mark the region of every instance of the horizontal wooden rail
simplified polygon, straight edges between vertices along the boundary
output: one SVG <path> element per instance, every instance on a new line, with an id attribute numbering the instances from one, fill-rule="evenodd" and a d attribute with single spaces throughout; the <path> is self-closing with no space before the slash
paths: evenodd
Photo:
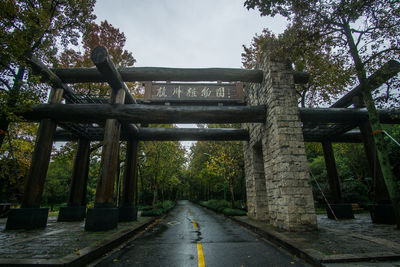
<path id="1" fill-rule="evenodd" d="M 128 140 L 128 138 L 134 137 L 141 141 L 249 141 L 249 136 L 248 131 L 243 129 L 213 128 L 208 128 L 204 129 L 198 128 L 138 128 L 138 134 L 135 134 L 130 131 L 123 130 L 121 134 L 121 140 Z M 78 137 L 65 130 L 57 130 L 55 139 L 58 141 L 74 141 L 78 139 Z M 96 129 L 89 129 L 93 137 L 92 141 L 99 141 L 103 140 L 104 130 L 105 129 L 100 128 Z"/>
<path id="2" fill-rule="evenodd" d="M 247 130 L 241 129 L 233 129 L 211 128 L 140 128 L 138 136 L 139 140 L 148 141 L 152 140 L 159 141 L 204 141 L 208 140 L 219 141 L 228 141 L 241 140 L 245 141 L 249 140 L 249 134 Z"/>
<path id="3" fill-rule="evenodd" d="M 299 108 L 301 120 L 304 122 L 329 123 L 339 122 L 337 123 L 352 122 L 360 122 L 368 119 L 368 111 L 364 108 L 361 109 L 357 108 Z M 395 124 L 400 123 L 400 110 L 378 110 L 379 116 L 382 123 L 391 124 Z"/>
<path id="4" fill-rule="evenodd" d="M 323 137 L 325 136 L 317 137 L 304 135 L 304 141 L 307 142 L 322 142 L 341 143 L 360 143 L 362 142 L 362 138 L 360 132 L 351 132 L 336 136 L 333 136 L 329 138 Z"/>
<path id="5" fill-rule="evenodd" d="M 235 82 L 246 82 L 261 83 L 263 80 L 263 71 L 261 70 L 238 69 L 232 68 L 173 68 L 151 67 L 127 67 L 118 69 L 120 75 L 125 82 L 140 81 L 212 81 Z M 106 77 L 102 76 L 96 68 L 60 68 L 58 69 L 51 69 L 66 83 L 102 82 L 107 82 Z M 302 72 L 294 72 L 294 79 L 295 83 L 303 84 L 308 82 L 309 77 L 308 73 Z"/>
<path id="6" fill-rule="evenodd" d="M 173 106 L 158 106 L 134 104 L 129 105 L 125 104 L 56 104 L 43 104 L 34 106 L 31 111 L 21 114 L 26 118 L 30 120 L 39 120 L 43 118 L 51 118 L 58 121 L 77 122 L 101 122 L 107 119 L 117 119 L 124 123 L 230 123 L 259 122 L 265 122 L 266 106 L 215 106 L 211 107 L 191 106 L 183 106 L 179 107 Z"/>

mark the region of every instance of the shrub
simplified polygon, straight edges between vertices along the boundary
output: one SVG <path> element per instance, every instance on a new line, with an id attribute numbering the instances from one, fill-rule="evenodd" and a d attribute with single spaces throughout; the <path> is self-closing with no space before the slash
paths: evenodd
<path id="1" fill-rule="evenodd" d="M 152 206 L 145 206 L 139 207 L 139 210 L 141 210 L 141 216 L 145 216 L 149 217 L 156 216 L 160 216 L 160 215 L 168 212 L 173 208 L 174 208 L 176 203 L 168 200 L 163 202 L 158 202 L 153 210 Z"/>
<path id="2" fill-rule="evenodd" d="M 342 193 L 343 199 L 345 203 L 359 203 L 364 204 L 368 202 L 369 202 L 368 191 L 368 187 L 364 184 L 358 180 L 353 179 L 351 180 L 345 180 L 342 184 Z"/>
<path id="3" fill-rule="evenodd" d="M 224 210 L 223 208 L 223 214 L 227 215 L 228 216 L 245 216 L 247 215 L 246 211 L 238 209 L 225 208 Z"/>

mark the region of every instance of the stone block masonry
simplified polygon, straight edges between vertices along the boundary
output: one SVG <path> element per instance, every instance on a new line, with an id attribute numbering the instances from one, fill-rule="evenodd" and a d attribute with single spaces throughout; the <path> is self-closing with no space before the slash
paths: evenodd
<path id="1" fill-rule="evenodd" d="M 242 126 L 249 130 L 250 140 L 244 144 L 247 199 L 248 205 L 248 216 L 258 220 L 266 221 L 276 227 L 290 231 L 305 231 L 317 229 L 317 223 L 311 187 L 308 183 L 309 175 L 302 131 L 302 124 L 300 120 L 292 69 L 284 63 L 271 60 L 264 54 L 257 68 L 264 70 L 264 81 L 260 84 L 247 84 L 244 92 L 248 105 L 266 105 L 267 109 L 266 120 L 264 124 L 248 123 Z"/>

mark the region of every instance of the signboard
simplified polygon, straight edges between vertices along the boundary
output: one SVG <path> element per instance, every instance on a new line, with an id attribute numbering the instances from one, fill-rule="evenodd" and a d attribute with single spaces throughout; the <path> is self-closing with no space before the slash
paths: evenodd
<path id="1" fill-rule="evenodd" d="M 185 83 L 155 83 L 147 82 L 145 85 L 145 93 L 144 100 L 196 100 L 200 101 L 209 100 L 234 100 L 243 101 L 243 87 L 242 83 L 228 84 L 217 83 L 209 84 L 191 83 L 193 84 Z"/>

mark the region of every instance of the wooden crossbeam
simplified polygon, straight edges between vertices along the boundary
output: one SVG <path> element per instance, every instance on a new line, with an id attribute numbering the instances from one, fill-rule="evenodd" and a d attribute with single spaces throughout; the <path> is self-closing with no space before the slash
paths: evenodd
<path id="1" fill-rule="evenodd" d="M 364 121 L 368 119 L 368 114 L 366 109 L 360 108 L 362 109 L 356 108 L 352 109 L 348 108 L 299 108 L 300 116 L 303 122 L 329 123 L 339 123 L 350 122 L 352 123 Z M 395 124 L 400 123 L 400 110 L 378 110 L 381 122 L 385 124 Z"/>
<path id="2" fill-rule="evenodd" d="M 255 70 L 228 68 L 173 68 L 151 67 L 127 67 L 118 69 L 123 81 L 127 82 L 130 81 L 212 81 L 235 82 L 246 82 L 261 83 L 263 80 L 263 72 L 260 70 Z M 53 70 L 64 82 L 69 83 L 100 82 L 107 82 L 104 76 L 102 76 L 98 70 L 93 68 L 59 68 Z M 304 72 L 294 72 L 294 82 L 298 84 L 303 84 L 308 82 L 309 74 Z"/>
<path id="3" fill-rule="evenodd" d="M 207 128 L 203 129 L 197 128 L 149 128 L 139 127 L 137 136 L 128 131 L 123 131 L 121 134 L 121 140 L 127 140 L 130 138 L 134 137 L 141 141 L 249 141 L 249 136 L 248 131 L 244 129 L 216 128 Z M 57 130 L 56 137 L 56 141 L 73 141 L 78 139 L 78 137 L 65 130 Z M 96 129 L 91 129 L 91 132 L 94 137 L 93 141 L 101 141 L 104 134 L 104 129 L 100 128 Z"/>
<path id="4" fill-rule="evenodd" d="M 326 136 L 318 137 L 304 135 L 304 141 L 307 142 L 318 142 L 318 143 L 322 142 L 341 143 L 361 143 L 362 141 L 361 133 L 359 132 L 350 132 L 340 135 L 329 138 L 324 137 Z"/>
<path id="5" fill-rule="evenodd" d="M 32 110 L 23 114 L 27 119 L 36 120 L 43 118 L 51 118 L 59 121 L 78 122 L 101 122 L 107 119 L 115 118 L 125 123 L 232 123 L 255 122 L 264 122 L 266 110 L 265 106 L 234 106 L 224 107 L 214 106 L 210 107 L 192 106 L 177 107 L 173 106 L 160 106 L 116 104 L 43 104 L 34 106 Z"/>
<path id="6" fill-rule="evenodd" d="M 21 114 L 25 119 L 37 121 L 44 118 L 51 118 L 55 120 L 61 121 L 82 123 L 89 122 L 101 122 L 110 118 L 114 118 L 126 123 L 239 123 L 250 122 L 261 123 L 265 122 L 265 106 L 209 106 L 205 107 L 199 106 L 156 106 L 135 104 L 137 105 L 109 104 L 42 104 L 33 106 L 32 110 Z M 366 109 L 330 108 L 299 108 L 301 120 L 305 122 L 333 123 L 338 122 L 353 122 L 368 120 L 368 115 Z M 391 124 L 400 123 L 400 110 L 378 110 L 382 123 Z M 133 128 L 136 126 L 126 126 Z"/>

